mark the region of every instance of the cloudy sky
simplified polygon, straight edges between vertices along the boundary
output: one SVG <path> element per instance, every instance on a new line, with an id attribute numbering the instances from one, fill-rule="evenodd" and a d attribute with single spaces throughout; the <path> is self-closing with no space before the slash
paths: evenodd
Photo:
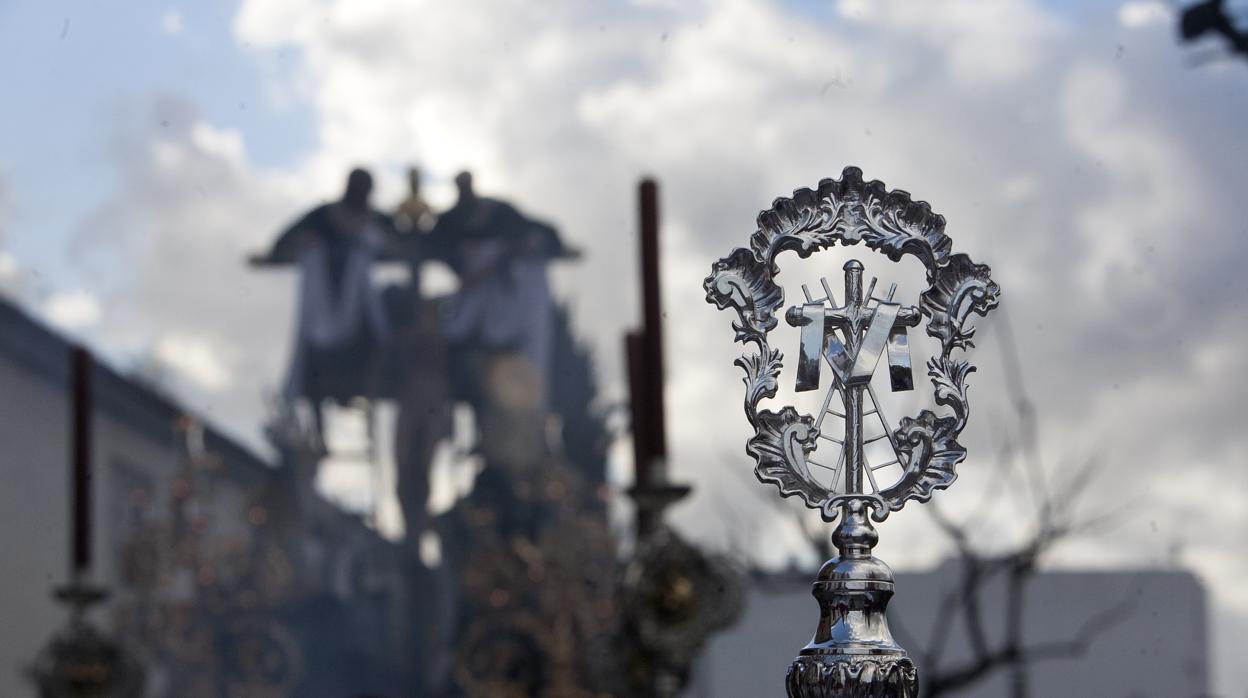
<path id="1" fill-rule="evenodd" d="M 1189 567 L 1207 582 L 1214 615 L 1215 671 L 1223 691 L 1248 684 L 1242 637 L 1248 632 L 1248 483 L 1248 370 L 1237 350 L 1248 342 L 1248 226 L 1241 197 L 1248 191 L 1248 63 L 1221 58 L 1217 42 L 1177 46 L 1168 3 L 1005 0 L 795 2 L 654 0 L 423 2 L 404 0 L 238 0 L 213 4 L 139 1 L 107 5 L 56 0 L 0 1 L 0 80 L 7 93 L 0 139 L 0 280 L 9 296 L 68 333 L 86 338 L 122 368 L 146 371 L 216 422 L 255 444 L 266 393 L 279 384 L 289 344 L 294 284 L 286 272 L 249 272 L 241 262 L 302 208 L 338 194 L 346 168 L 365 163 L 378 174 L 380 203 L 397 202 L 409 163 L 424 167 L 434 203 L 449 204 L 453 173 L 471 167 L 482 189 L 555 223 L 588 257 L 555 275 L 580 331 L 596 347 L 607 392 L 620 396 L 619 334 L 636 321 L 634 185 L 640 175 L 653 173 L 662 183 L 673 469 L 700 489 L 677 517 L 695 536 L 726 545 L 744 528 L 740 517 L 767 516 L 766 491 L 743 478 L 745 428 L 728 319 L 703 302 L 700 284 L 712 261 L 747 240 L 755 215 L 775 197 L 839 173 L 847 163 L 929 202 L 946 217 L 956 248 L 992 265 L 1004 291 L 1002 311 L 980 332 L 964 478 L 940 500 L 950 508 L 966 505 L 1004 476 L 1003 497 L 1025 497 L 1024 466 L 1053 479 L 1092 458 L 1100 474 L 1085 496 L 1089 511 L 1126 505 L 1130 513 L 1112 532 L 1071 542 L 1052 562 L 1066 566 Z M 1001 328 L 1008 323 L 1025 369 L 1023 383 L 1039 414 L 1039 464 L 993 467 L 1000 442 L 1018 437 L 1005 387 Z M 918 509 L 893 517 L 883 529 L 882 556 L 901 567 L 936 563 L 945 550 Z M 805 553 L 781 521 L 760 563 L 778 565 Z M 985 539 L 1002 540 L 1028 523 L 1009 506 L 988 516 Z"/>

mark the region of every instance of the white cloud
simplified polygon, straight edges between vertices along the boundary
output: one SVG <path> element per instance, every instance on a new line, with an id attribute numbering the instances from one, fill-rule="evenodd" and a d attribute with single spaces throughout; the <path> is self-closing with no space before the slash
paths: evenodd
<path id="1" fill-rule="evenodd" d="M 1119 6 L 1117 17 L 1120 25 L 1133 29 L 1153 25 L 1160 25 L 1172 22 L 1174 18 L 1171 9 L 1166 4 L 1153 0 L 1132 0 Z"/>
<path id="2" fill-rule="evenodd" d="M 209 391 L 222 391 L 232 386 L 231 369 L 223 359 L 219 348 L 210 340 L 204 337 L 172 333 L 160 337 L 155 346 L 153 356 L 163 366 L 173 369 L 182 377 Z"/>
<path id="3" fill-rule="evenodd" d="M 0 286 L 6 287 L 12 283 L 16 279 L 18 271 L 18 266 L 16 258 L 10 252 L 0 251 Z"/>
<path id="4" fill-rule="evenodd" d="M 1168 255 L 1186 241 L 1173 233 L 1197 204 L 1196 192 L 1202 187 L 1202 171 L 1186 158 L 1169 135 L 1149 122 L 1152 117 L 1134 110 L 1129 103 L 1123 78 L 1104 66 L 1077 66 L 1070 72 L 1061 98 L 1063 122 L 1069 142 L 1085 154 L 1090 163 L 1104 172 L 1100 178 L 1107 186 L 1103 196 L 1083 208 L 1078 224 L 1084 249 L 1080 257 L 1081 281 L 1088 292 L 1123 283 L 1122 275 L 1113 273 L 1141 268 L 1146 254 Z M 1137 275 L 1128 281 L 1136 285 L 1146 280 Z"/>
<path id="5" fill-rule="evenodd" d="M 1019 174 L 1010 177 L 1002 182 L 1000 186 L 1000 194 L 1005 201 L 1011 203 L 1026 199 L 1039 193 L 1041 184 L 1035 177 L 1025 174 Z"/>
<path id="6" fill-rule="evenodd" d="M 17 260 L 11 252 L 0 249 L 0 291 L 11 296 L 20 296 L 21 285 Z M 0 245 L 7 241 L 7 230 L 9 197 L 6 179 L 0 174 Z"/>
<path id="7" fill-rule="evenodd" d="M 43 303 L 43 315 L 53 325 L 66 331 L 75 332 L 94 327 L 100 321 L 101 309 L 98 300 L 90 292 L 79 290 L 53 294 Z"/>
<path id="8" fill-rule="evenodd" d="M 241 133 L 205 124 L 193 107 L 176 98 L 156 97 L 132 102 L 111 149 L 118 154 L 119 192 L 84 220 L 71 248 L 80 267 L 91 275 L 101 304 L 109 309 L 109 322 L 98 327 L 94 335 L 121 362 L 159 366 L 172 382 L 169 387 L 192 406 L 258 445 L 267 407 L 263 397 L 281 383 L 292 321 L 293 278 L 280 270 L 255 270 L 245 266 L 246 257 L 265 248 L 303 202 L 290 193 L 300 189 L 314 198 L 330 192 L 312 189 L 300 177 L 262 172 L 249 162 Z"/>
<path id="9" fill-rule="evenodd" d="M 197 121 L 192 126 L 190 132 L 190 143 L 206 156 L 220 159 L 225 163 L 235 167 L 242 168 L 246 166 L 246 155 L 241 132 L 235 129 L 219 130 L 202 121 Z"/>
<path id="10" fill-rule="evenodd" d="M 162 14 L 160 22 L 161 31 L 168 36 L 177 36 L 182 34 L 184 30 L 184 16 L 180 11 L 173 9 L 168 9 Z"/>
<path id="11" fill-rule="evenodd" d="M 1038 67 L 1041 61 L 1051 52 L 1053 43 L 1065 33 L 1058 18 L 1039 3 L 1028 0 L 951 0 L 943 2 L 918 2 L 914 0 L 887 0 L 872 2 L 857 0 L 843 0 L 837 7 L 843 17 L 856 23 L 871 25 L 904 34 L 912 44 L 907 54 L 922 48 L 931 50 L 931 58 L 946 64 L 955 78 L 965 83 L 998 83 L 1019 78 Z M 894 61 L 913 57 L 904 55 L 889 58 Z"/>
<path id="12" fill-rule="evenodd" d="M 2 239 L 5 229 L 7 225 L 9 200 L 9 195 L 7 179 L 0 173 L 0 239 Z"/>

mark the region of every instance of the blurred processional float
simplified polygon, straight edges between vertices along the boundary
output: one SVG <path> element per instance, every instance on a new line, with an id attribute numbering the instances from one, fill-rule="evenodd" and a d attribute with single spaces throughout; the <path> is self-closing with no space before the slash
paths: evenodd
<path id="1" fill-rule="evenodd" d="M 840 520 L 831 538 L 839 554 L 822 565 L 812 589 L 821 611 L 813 638 L 789 667 L 785 681 L 790 698 L 913 698 L 918 692 L 917 671 L 907 652 L 892 638 L 884 611 L 895 590 L 891 569 L 871 553 L 879 538 L 874 526 L 911 501 L 924 502 L 956 480 L 956 467 L 967 455 L 957 439 L 968 421 L 967 376 L 976 369 L 960 354 L 971 347 L 974 328 L 966 324 L 972 315 L 984 316 L 997 305 L 1000 292 L 987 267 L 952 249 L 943 218 L 902 190 L 889 191 L 881 181 L 864 182 L 860 169 L 849 167 L 838 180 L 824 179 L 815 190 L 802 188 L 760 213 L 748 245 L 715 262 L 704 284 L 710 304 L 735 311 L 734 338 L 748 349 L 735 363 L 745 371 L 745 412 L 754 432 L 745 445 L 760 481 L 778 486 L 782 497 L 796 496 L 830 523 Z M 896 263 L 909 256 L 924 265 L 927 287 L 911 306 L 896 297 L 897 284 L 881 289 L 874 278 L 864 285 L 864 264 L 853 258 L 843 265 L 843 295 L 839 298 L 825 277 L 814 294 L 803 284 L 803 299 L 784 309 L 783 320 L 800 330 L 794 392 L 818 391 L 825 363 L 830 372 L 818 414 L 803 414 L 790 405 L 775 411 L 759 407 L 778 393 L 783 354 L 769 344 L 769 333 L 779 324 L 786 294 L 777 281 L 780 256 L 804 258 L 833 248 L 860 244 Z M 926 366 L 940 413 L 927 408 L 891 426 L 871 381 L 881 361 L 887 365 L 892 391 L 913 390 L 909 330 L 925 323 L 926 334 L 940 342 Z M 866 458 L 865 446 L 886 440 L 892 458 Z"/>

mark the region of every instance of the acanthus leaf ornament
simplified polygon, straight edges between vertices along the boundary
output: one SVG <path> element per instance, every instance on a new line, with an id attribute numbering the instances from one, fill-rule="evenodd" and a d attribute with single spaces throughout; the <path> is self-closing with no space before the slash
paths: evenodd
<path id="1" fill-rule="evenodd" d="M 771 280 L 771 272 L 762 268 L 758 257 L 747 250 L 739 248 L 727 257 L 716 262 L 711 275 L 706 281 L 707 299 L 721 310 L 733 306 L 740 316 L 740 324 L 733 324 L 737 332 L 736 341 L 746 342 L 755 337 L 763 337 L 778 324 L 773 312 L 783 303 L 783 290 Z"/>

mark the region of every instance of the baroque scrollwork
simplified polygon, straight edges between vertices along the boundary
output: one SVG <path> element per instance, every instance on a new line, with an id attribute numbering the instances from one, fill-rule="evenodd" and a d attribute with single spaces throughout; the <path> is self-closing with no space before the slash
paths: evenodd
<path id="1" fill-rule="evenodd" d="M 738 248 L 715 263 L 704 283 L 708 301 L 721 310 L 731 308 L 736 312 L 735 341 L 754 346 L 735 362 L 745 371 L 745 411 L 755 432 L 746 449 L 756 460 L 756 475 L 761 481 L 777 485 L 783 496 L 798 496 L 830 522 L 836 517 L 839 504 L 853 498 L 872 508 L 872 518 L 879 521 L 911 500 L 927 501 L 935 490 L 950 486 L 966 450 L 956 440 L 967 422 L 967 377 L 975 368 L 952 352 L 971 348 L 974 328 L 966 325 L 972 315 L 984 316 L 997 305 L 1000 291 L 987 266 L 973 263 L 965 254 L 953 253 L 943 217 L 932 212 L 927 202 L 914 201 L 906 191 L 888 190 L 880 181 L 864 181 L 860 169 L 848 166 L 839 180 L 825 178 L 814 191 L 803 187 L 759 214 L 749 248 Z M 927 365 L 937 404 L 953 412 L 941 416 L 929 409 L 901 420 L 893 438 L 905 473 L 899 482 L 877 494 L 837 494 L 812 478 L 805 463 L 817 440 L 813 418 L 788 407 L 777 412 L 759 408 L 760 401 L 774 397 L 783 356 L 768 344 L 768 334 L 777 324 L 777 314 L 785 299 L 782 287 L 776 282 L 778 254 L 790 250 L 802 258 L 835 245 L 856 245 L 860 243 L 896 262 L 909 255 L 923 263 L 929 288 L 921 294 L 921 311 L 927 320 L 926 333 L 940 341 L 942 350 Z"/>
<path id="2" fill-rule="evenodd" d="M 806 501 L 818 500 L 825 490 L 810 474 L 805 464 L 805 454 L 814 448 L 814 442 L 817 436 L 810 415 L 799 415 L 793 407 L 786 407 L 778 413 L 767 410 L 760 411 L 751 419 L 757 433 L 747 443 L 747 452 L 755 458 L 757 463 L 756 474 L 761 481 L 777 485 L 783 496 L 799 495 Z"/>
<path id="3" fill-rule="evenodd" d="M 745 342 L 757 337 L 764 337 L 777 323 L 775 312 L 783 302 L 783 290 L 772 281 L 773 271 L 749 250 L 739 248 L 713 265 L 713 271 L 706 283 L 707 299 L 721 310 L 731 307 L 737 310 L 741 323 L 734 323 L 737 341 Z"/>

